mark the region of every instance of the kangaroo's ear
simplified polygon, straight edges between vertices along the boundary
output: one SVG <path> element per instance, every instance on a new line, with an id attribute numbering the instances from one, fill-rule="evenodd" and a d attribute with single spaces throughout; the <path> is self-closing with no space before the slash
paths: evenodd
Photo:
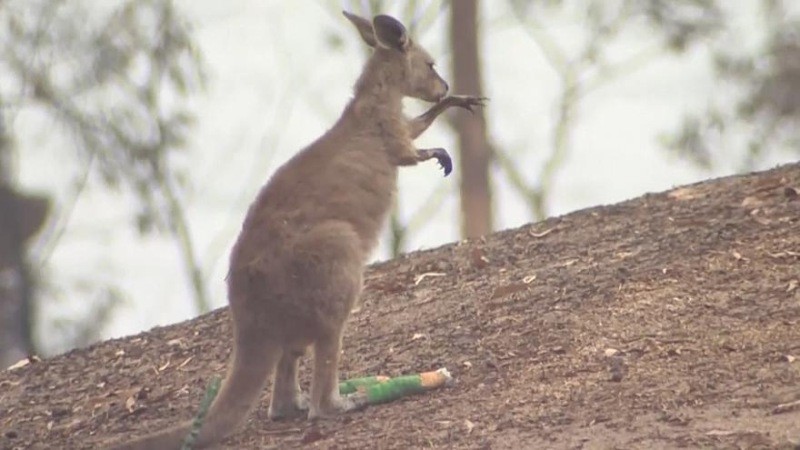
<path id="1" fill-rule="evenodd" d="M 397 50 L 404 52 L 409 48 L 410 42 L 406 28 L 397 20 L 387 15 L 377 15 L 373 21 L 373 26 L 376 38 L 379 44 L 385 47 Z"/>
<path id="2" fill-rule="evenodd" d="M 342 11 L 343 15 L 356 27 L 365 43 L 374 48 L 377 44 L 374 32 L 373 27 L 369 20 L 353 14 L 346 11 Z"/>

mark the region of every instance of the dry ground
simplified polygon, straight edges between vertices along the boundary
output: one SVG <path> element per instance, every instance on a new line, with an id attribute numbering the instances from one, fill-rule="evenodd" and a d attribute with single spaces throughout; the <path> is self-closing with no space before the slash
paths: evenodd
<path id="1" fill-rule="evenodd" d="M 369 268 L 363 309 L 353 316 L 345 341 L 342 377 L 370 374 L 396 375 L 447 367 L 458 381 L 453 387 L 370 408 L 312 428 L 306 421 L 268 422 L 264 401 L 241 430 L 224 443 L 225 448 L 534 448 L 800 448 L 800 165 L 795 164 L 756 174 L 715 180 L 608 206 L 594 208 L 496 234 L 483 239 L 415 253 Z M 197 319 L 123 339 L 105 342 L 0 374 L 0 449 L 56 448 L 67 449 L 100 448 L 103 443 L 163 427 L 191 416 L 211 375 L 223 374 L 229 352 L 229 326 L 225 308 Z"/>

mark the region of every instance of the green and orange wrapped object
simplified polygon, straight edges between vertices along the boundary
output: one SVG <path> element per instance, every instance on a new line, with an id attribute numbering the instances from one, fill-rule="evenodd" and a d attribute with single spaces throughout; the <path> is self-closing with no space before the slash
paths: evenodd
<path id="1" fill-rule="evenodd" d="M 434 371 L 392 378 L 382 375 L 350 379 L 340 382 L 339 389 L 341 395 L 346 395 L 361 404 L 372 405 L 393 401 L 406 396 L 420 393 L 452 384 L 453 378 L 445 367 Z"/>

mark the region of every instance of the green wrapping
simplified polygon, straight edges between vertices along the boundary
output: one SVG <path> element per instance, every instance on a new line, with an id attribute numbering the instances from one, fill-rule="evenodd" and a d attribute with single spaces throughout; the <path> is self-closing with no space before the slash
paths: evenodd
<path id="1" fill-rule="evenodd" d="M 389 378 L 385 376 L 367 376 L 369 377 L 356 378 L 343 381 L 339 383 L 339 391 L 340 395 L 346 395 L 354 393 L 358 390 L 359 387 L 367 386 L 387 381 Z"/>
<path id="2" fill-rule="evenodd" d="M 371 405 L 393 401 L 408 395 L 412 395 L 451 384 L 452 377 L 445 367 L 434 371 L 392 378 L 380 375 L 356 378 L 340 382 L 339 387 L 340 395 L 345 395 L 359 405 Z"/>
<path id="3" fill-rule="evenodd" d="M 409 375 L 393 378 L 386 381 L 363 385 L 362 388 L 369 404 L 376 404 L 388 402 L 395 400 L 407 395 L 423 392 L 427 389 L 421 383 L 421 379 L 419 375 Z"/>

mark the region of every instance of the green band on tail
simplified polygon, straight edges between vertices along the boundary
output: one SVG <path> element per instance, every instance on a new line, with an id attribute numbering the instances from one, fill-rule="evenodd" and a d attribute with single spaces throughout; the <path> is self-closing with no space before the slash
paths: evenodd
<path id="1" fill-rule="evenodd" d="M 216 376 L 212 380 L 207 387 L 204 397 L 201 402 L 199 410 L 197 414 L 193 420 L 191 429 L 182 444 L 181 450 L 191 450 L 196 440 L 209 408 L 212 402 L 218 393 L 221 383 L 220 377 Z"/>

